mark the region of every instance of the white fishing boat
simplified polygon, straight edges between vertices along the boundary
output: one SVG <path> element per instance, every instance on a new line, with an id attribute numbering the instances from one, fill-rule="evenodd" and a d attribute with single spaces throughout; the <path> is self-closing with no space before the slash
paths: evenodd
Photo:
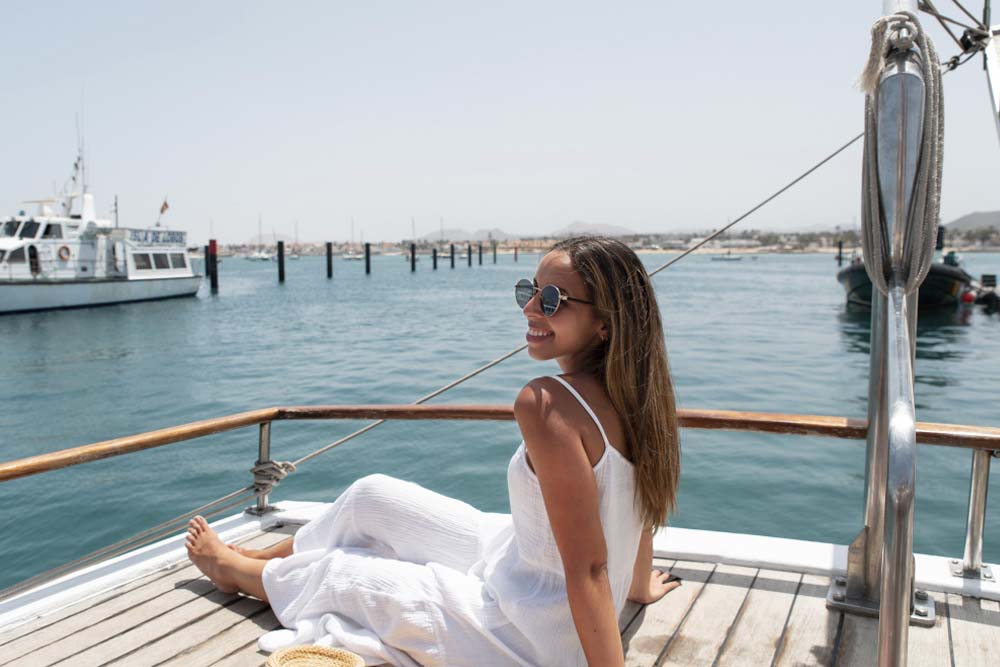
<path id="1" fill-rule="evenodd" d="M 935 54 L 912 19 L 895 11 L 916 12 L 916 2 L 886 1 L 885 43 L 875 42 L 874 88 L 870 88 L 865 149 L 867 165 L 885 168 L 877 188 L 873 171 L 865 169 L 863 232 L 888 241 L 884 246 L 865 245 L 866 265 L 887 268 L 873 274 L 868 418 L 688 409 L 677 411 L 683 429 L 727 429 L 787 438 L 803 435 L 865 441 L 863 509 L 858 512 L 857 537 L 848 544 L 721 532 L 705 526 L 700 529 L 661 528 L 653 541 L 653 565 L 682 576 L 685 584 L 651 605 L 626 604 L 618 616 L 626 665 L 858 665 L 990 665 L 1000 657 L 1000 569 L 981 560 L 990 460 L 1000 447 L 1000 427 L 917 422 L 913 391 L 916 288 L 932 254 L 940 183 L 932 177 L 940 148 L 940 81 Z M 267 657 L 258 650 L 258 638 L 280 625 L 264 601 L 218 590 L 185 558 L 185 522 L 196 513 L 210 518 L 223 540 L 259 549 L 281 541 L 329 505 L 286 500 L 270 505 L 268 495 L 281 480 L 315 458 L 391 419 L 513 420 L 512 405 L 421 404 L 522 351 L 523 345 L 408 405 L 296 406 L 262 408 L 0 464 L 0 482 L 240 428 L 254 428 L 258 443 L 252 481 L 244 487 L 92 554 L 0 591 L 0 665 L 262 665 Z M 971 456 L 968 512 L 951 520 L 966 523 L 964 544 L 955 544 L 955 558 L 912 553 L 917 445 L 946 447 L 953 456 Z M 378 420 L 291 462 L 272 460 L 271 422 L 308 419 Z M 974 33 L 976 49 L 996 48 L 997 27 Z M 654 275 L 696 248 L 650 272 Z M 818 510 L 802 502 L 801 513 Z M 231 508 L 254 502 L 240 513 Z"/>
<path id="2" fill-rule="evenodd" d="M 87 188 L 82 151 L 75 164 L 70 187 L 61 199 L 39 200 L 37 214 L 29 215 L 23 211 L 0 222 L 0 314 L 105 305 L 195 295 L 200 286 L 203 276 L 194 272 L 187 249 L 187 232 L 156 226 L 149 228 L 119 227 L 115 210 L 115 220 L 97 218 L 93 195 Z"/>

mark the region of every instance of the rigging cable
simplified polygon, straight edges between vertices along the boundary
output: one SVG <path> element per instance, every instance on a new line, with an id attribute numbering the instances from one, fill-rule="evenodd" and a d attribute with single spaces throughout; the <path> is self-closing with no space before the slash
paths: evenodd
<path id="1" fill-rule="evenodd" d="M 268 494 L 288 474 L 295 471 L 298 466 L 384 423 L 387 419 L 379 419 L 292 462 L 265 461 L 251 469 L 255 477 L 254 483 L 118 542 L 90 553 L 71 562 L 52 569 L 0 591 L 0 600 L 83 566 L 106 560 L 169 535 L 180 528 L 179 524 L 199 514 L 207 519 L 259 496 Z M 649 273 L 650 277 L 671 266 L 725 232 L 788 190 L 865 136 L 863 131 L 839 147 L 772 194 L 723 227 Z M 474 377 L 525 349 L 526 343 L 463 376 L 416 400 L 411 405 L 419 405 Z M 979 49 L 960 62 L 957 56 L 940 65 L 950 71 L 968 61 Z M 921 8 L 935 15 L 940 22 L 940 17 L 929 0 L 920 0 Z M 989 14 L 988 2 L 984 13 Z"/>

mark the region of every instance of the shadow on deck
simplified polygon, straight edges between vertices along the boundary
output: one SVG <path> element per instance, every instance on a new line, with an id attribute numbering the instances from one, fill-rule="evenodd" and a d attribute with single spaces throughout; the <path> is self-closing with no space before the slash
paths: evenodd
<path id="1" fill-rule="evenodd" d="M 827 611 L 825 604 L 828 577 L 728 565 L 655 559 L 655 567 L 668 569 L 682 577 L 685 583 L 653 605 L 642 606 L 628 603 L 619 620 L 628 666 L 691 665 L 875 665 L 877 620 Z M 0 633 L 0 666 L 7 665 L 145 665 L 245 667 L 263 665 L 267 656 L 257 650 L 257 638 L 280 625 L 268 606 L 255 598 L 220 593 L 187 560 L 160 571 Z M 930 592 L 937 605 L 937 624 L 931 628 L 910 627 L 908 665 L 995 665 L 1000 655 L 1000 606 L 994 601 Z M 248 548 L 265 548 L 292 535 L 299 526 L 289 525 L 258 533 L 238 542 Z"/>

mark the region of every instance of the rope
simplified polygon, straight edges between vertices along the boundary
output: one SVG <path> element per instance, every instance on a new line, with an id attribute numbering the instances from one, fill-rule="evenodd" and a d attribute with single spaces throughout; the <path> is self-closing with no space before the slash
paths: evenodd
<path id="1" fill-rule="evenodd" d="M 764 206 L 815 171 L 834 157 L 845 150 L 865 135 L 863 133 L 854 137 L 774 193 L 750 209 L 722 228 L 710 235 L 694 246 L 686 250 L 678 256 L 665 263 L 656 269 L 649 273 L 650 278 L 709 242 Z"/>
<path id="2" fill-rule="evenodd" d="M 879 19 L 872 27 L 872 45 L 867 64 L 858 83 L 866 93 L 865 108 L 865 136 L 862 181 L 862 244 L 866 270 L 874 286 L 884 294 L 888 291 L 890 281 L 897 280 L 908 294 L 922 283 L 932 263 L 940 203 L 940 190 L 942 167 L 941 153 L 943 144 L 943 104 L 941 88 L 941 71 L 936 51 L 914 14 L 906 11 Z M 910 205 L 905 224 L 916 226 L 911 234 L 893 234 L 893 239 L 889 239 L 881 205 L 878 174 L 877 133 L 878 88 L 886 57 L 891 52 L 906 52 L 917 46 L 924 85 L 924 110 L 921 146 Z"/>
<path id="3" fill-rule="evenodd" d="M 519 347 L 450 383 L 414 401 L 413 405 L 421 404 L 435 397 L 498 364 L 526 348 L 528 344 L 524 344 Z M 388 420 L 380 419 L 340 439 L 317 450 L 295 461 L 293 465 L 297 466 L 376 427 Z"/>
<path id="4" fill-rule="evenodd" d="M 296 464 L 289 462 L 276 462 L 272 460 L 268 460 L 257 464 L 252 467 L 250 471 L 254 476 L 253 492 L 257 496 L 266 495 L 289 473 L 295 472 L 296 468 Z"/>
<path id="5" fill-rule="evenodd" d="M 207 518 L 220 514 L 235 506 L 243 504 L 253 496 L 244 493 L 244 495 L 211 511 L 205 510 L 223 501 L 223 499 L 216 500 L 161 524 L 157 526 L 85 555 L 70 562 L 48 570 L 4 589 L 0 590 L 0 601 L 4 600 L 24 591 L 53 580 L 61 576 L 94 564 L 108 560 L 134 549 L 159 540 L 174 533 L 177 529 L 172 524 L 187 520 L 197 514 Z M 252 487 L 246 488 L 223 497 L 230 498 Z"/>

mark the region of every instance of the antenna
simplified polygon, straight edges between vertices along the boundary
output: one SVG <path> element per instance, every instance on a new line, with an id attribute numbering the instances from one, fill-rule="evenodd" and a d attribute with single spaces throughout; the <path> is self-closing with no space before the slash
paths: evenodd
<path id="1" fill-rule="evenodd" d="M 87 193 L 87 181 L 85 161 L 85 148 L 84 139 L 81 127 L 80 112 L 75 117 L 76 123 L 76 127 L 78 146 L 78 156 L 81 179 L 82 193 Z M 81 92 L 81 106 L 82 104 L 82 90 Z"/>
<path id="2" fill-rule="evenodd" d="M 115 228 L 118 228 L 119 224 L 119 218 L 118 197 L 117 193 L 114 198 L 114 206 L 115 224 Z"/>

